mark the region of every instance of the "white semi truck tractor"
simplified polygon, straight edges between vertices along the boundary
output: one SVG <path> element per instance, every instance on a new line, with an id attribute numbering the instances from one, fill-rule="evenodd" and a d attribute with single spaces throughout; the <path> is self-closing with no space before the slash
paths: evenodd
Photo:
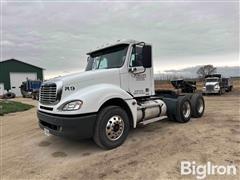
<path id="1" fill-rule="evenodd" d="M 54 78 L 44 82 L 40 89 L 40 96 L 37 114 L 39 121 L 39 126 L 48 134 L 77 138 L 93 138 L 96 144 L 105 149 L 111 149 L 120 146 L 126 139 L 131 128 L 135 128 L 140 124 L 144 125 L 168 118 L 180 123 L 185 123 L 189 121 L 191 117 L 198 118 L 203 115 L 205 107 L 204 100 L 201 94 L 196 93 L 183 95 L 175 93 L 171 91 L 155 91 L 154 86 L 153 66 L 152 57 L 152 46 L 144 42 L 140 42 L 132 40 L 120 41 L 114 44 L 99 48 L 88 53 L 87 65 L 84 72 L 61 77 Z"/>

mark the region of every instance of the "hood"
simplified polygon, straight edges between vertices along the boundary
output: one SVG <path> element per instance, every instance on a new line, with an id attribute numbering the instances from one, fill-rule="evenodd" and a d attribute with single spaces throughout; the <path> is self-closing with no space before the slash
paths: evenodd
<path id="1" fill-rule="evenodd" d="M 84 81 L 97 80 L 101 80 L 102 78 L 109 79 L 115 78 L 115 76 L 119 76 L 118 73 L 119 73 L 119 69 L 101 69 L 97 70 L 94 70 L 81 72 L 68 75 L 58 77 L 54 78 L 53 78 L 47 81 L 53 82 L 60 81 L 64 82 L 81 81 L 81 82 Z M 110 74 L 110 78 L 109 76 Z"/>
<path id="2" fill-rule="evenodd" d="M 207 86 L 208 85 L 212 85 L 214 86 L 220 83 L 218 82 L 206 82 L 205 85 Z"/>
<path id="3" fill-rule="evenodd" d="M 88 86 L 98 84 L 104 83 L 105 84 L 110 84 L 120 86 L 120 82 L 119 69 L 115 68 L 117 69 L 102 69 L 98 70 L 86 71 L 69 75 L 64 76 L 51 79 L 43 83 L 52 83 L 61 84 L 61 85 L 63 88 L 63 93 L 65 88 L 66 87 L 71 87 L 73 86 L 75 90 L 81 89 Z"/>

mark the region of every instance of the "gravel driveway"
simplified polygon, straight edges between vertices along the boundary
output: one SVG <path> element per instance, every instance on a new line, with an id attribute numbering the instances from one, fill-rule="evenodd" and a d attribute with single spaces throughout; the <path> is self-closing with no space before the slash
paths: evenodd
<path id="1" fill-rule="evenodd" d="M 165 120 L 132 130 L 125 143 L 120 147 L 114 150 L 106 151 L 99 148 L 90 140 L 77 141 L 53 136 L 45 136 L 42 130 L 39 129 L 36 114 L 36 108 L 24 112 L 14 113 L 0 117 L 1 127 L 2 168 L 1 175 L 2 179 L 90 179 L 164 179 L 195 179 L 195 176 L 180 176 L 180 161 L 185 160 L 194 161 L 198 164 L 205 164 L 210 161 L 216 164 L 221 164 L 225 165 L 232 164 L 236 165 L 239 171 L 240 159 L 240 114 L 239 110 L 240 98 L 239 92 L 232 92 L 223 96 L 209 96 L 205 97 L 206 103 L 206 111 L 204 116 L 200 119 L 192 119 L 189 123 L 181 124 Z M 36 100 L 18 98 L 15 100 L 31 104 L 36 105 Z M 208 179 L 226 179 L 226 176 L 209 176 Z M 228 179 L 239 179 L 239 172 L 237 176 L 227 176 Z"/>

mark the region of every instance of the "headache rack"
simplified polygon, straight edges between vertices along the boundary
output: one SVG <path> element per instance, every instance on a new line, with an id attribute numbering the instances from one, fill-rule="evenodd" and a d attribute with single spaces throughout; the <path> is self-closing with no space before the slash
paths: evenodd
<path id="1" fill-rule="evenodd" d="M 177 80 L 172 80 L 171 83 L 174 87 L 176 89 L 182 89 L 180 90 L 184 93 L 194 93 L 196 90 L 196 81 L 188 81 L 181 79 Z"/>

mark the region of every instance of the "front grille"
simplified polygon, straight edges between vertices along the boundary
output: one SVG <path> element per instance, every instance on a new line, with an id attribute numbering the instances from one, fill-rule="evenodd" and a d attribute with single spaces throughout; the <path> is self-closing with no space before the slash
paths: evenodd
<path id="1" fill-rule="evenodd" d="M 54 104 L 57 100 L 57 87 L 55 83 L 50 83 L 52 84 L 44 84 L 41 86 L 40 93 L 40 102 L 43 104 Z"/>
<path id="2" fill-rule="evenodd" d="M 214 91 L 214 85 L 207 85 L 206 88 L 207 91 Z"/>

